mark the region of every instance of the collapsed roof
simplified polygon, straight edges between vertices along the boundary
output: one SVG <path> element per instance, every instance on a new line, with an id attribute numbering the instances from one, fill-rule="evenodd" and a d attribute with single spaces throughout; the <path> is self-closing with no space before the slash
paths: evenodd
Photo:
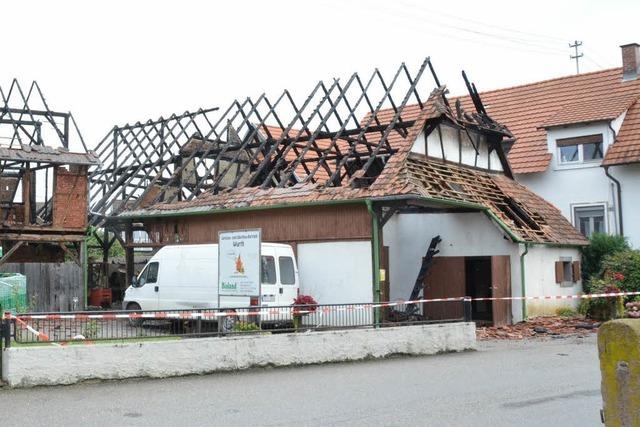
<path id="1" fill-rule="evenodd" d="M 172 215 L 205 213 L 230 209 L 267 208 L 275 206 L 309 204 L 319 204 L 338 201 L 360 201 L 365 199 L 388 202 L 400 199 L 413 199 L 423 201 L 422 207 L 431 206 L 437 209 L 453 205 L 476 211 L 484 211 L 501 226 L 513 241 L 570 245 L 583 245 L 587 243 L 585 238 L 565 219 L 557 208 L 505 175 L 487 172 L 445 162 L 410 151 L 416 136 L 429 122 L 443 117 L 447 110 L 442 104 L 439 91 L 434 91 L 417 117 L 415 123 L 406 135 L 394 135 L 390 142 L 396 151 L 374 183 L 367 187 L 340 187 L 303 183 L 284 188 L 273 187 L 264 189 L 259 187 L 246 187 L 217 194 L 206 193 L 191 201 L 161 203 L 142 209 L 122 212 L 120 218 L 158 217 Z"/>
<path id="2" fill-rule="evenodd" d="M 0 184 L 0 227 L 3 231 L 2 237 L 6 240 L 43 240 L 39 233 L 53 232 L 55 228 L 62 233 L 71 230 L 84 235 L 85 211 L 86 205 L 81 206 L 82 210 L 79 219 L 72 225 L 64 211 L 59 213 L 58 218 L 54 218 L 54 212 L 65 205 L 62 200 L 54 201 L 56 190 L 60 199 L 62 192 L 69 192 L 69 188 L 62 188 L 66 172 L 59 167 L 66 165 L 75 169 L 72 173 L 74 192 L 86 192 L 86 169 L 98 163 L 98 158 L 86 150 L 86 145 L 71 113 L 51 110 L 37 82 L 33 81 L 26 91 L 15 78 L 8 87 L 0 87 Z M 18 235 L 4 233 L 15 231 L 19 227 L 22 233 Z M 68 149 L 74 145 L 81 152 L 72 152 Z M 67 237 L 56 236 L 51 239 L 62 239 Z"/>
<path id="3" fill-rule="evenodd" d="M 274 101 L 263 94 L 257 98 L 234 102 L 224 111 L 217 109 L 200 110 L 113 128 L 95 149 L 103 165 L 91 173 L 91 214 L 94 225 L 102 223 L 105 217 L 163 202 L 190 201 L 202 194 L 214 194 L 243 187 L 284 188 L 302 184 L 314 184 L 329 187 L 366 187 L 372 184 L 398 149 L 392 143 L 399 138 L 404 139 L 415 122 L 415 116 L 408 120 L 405 111 L 407 105 L 415 105 L 421 110 L 425 105 L 419 94 L 428 93 L 422 78 L 428 67 L 439 89 L 440 114 L 448 114 L 462 126 L 473 127 L 500 134 L 508 134 L 507 130 L 491 120 L 484 112 L 464 113 L 460 107 L 453 114 L 428 57 L 413 75 L 405 64 L 401 65 L 390 78 L 385 79 L 378 69 L 365 79 L 354 73 L 344 83 L 335 78 L 330 84 L 320 81 L 303 101 L 298 103 L 286 89 Z"/>
<path id="4" fill-rule="evenodd" d="M 203 193 L 216 194 L 222 191 L 244 187 L 283 188 L 306 183 L 338 187 L 346 185 L 365 186 L 373 182 L 391 156 L 397 151 L 390 142 L 394 135 L 405 136 L 415 120 L 405 120 L 403 112 L 407 104 L 423 105 L 421 80 L 427 68 L 434 72 L 427 57 L 413 75 L 405 64 L 401 65 L 390 78 L 385 79 L 378 69 L 365 79 L 354 73 L 346 81 L 318 82 L 304 101 L 296 100 L 286 89 L 275 100 L 263 94 L 258 97 L 235 101 L 225 110 L 207 109 L 114 128 L 95 149 L 103 165 L 91 174 L 91 203 L 92 223 L 99 224 L 108 215 L 112 216 L 126 209 L 135 209 L 157 203 L 191 200 Z M 391 116 L 383 122 L 378 114 L 386 109 L 393 109 Z"/>
<path id="5" fill-rule="evenodd" d="M 568 222 L 556 208 L 513 181 L 502 142 L 512 137 L 510 131 L 489 117 L 474 86 L 468 85 L 475 109 L 465 110 L 460 103 L 450 103 L 435 74 L 436 88 L 426 100 L 420 99 L 418 87 L 419 79 L 430 64 L 427 58 L 412 79 L 407 66 L 401 65 L 388 85 L 377 70 L 365 83 L 355 73 L 342 87 L 337 79 L 328 87 L 320 82 L 300 109 L 294 108 L 287 122 L 276 108 L 285 98 L 290 105 L 296 105 L 287 91 L 263 113 L 257 114 L 254 107 L 265 98 L 264 94 L 256 102 L 246 101 L 249 112 L 238 101 L 216 119 L 220 130 L 211 121 L 212 136 L 185 131 L 202 112 L 180 116 L 187 119 L 177 134 L 169 137 L 164 120 L 113 129 L 108 141 L 125 136 L 128 144 L 115 146 L 128 152 L 134 141 L 141 148 L 150 144 L 153 152 L 136 155 L 144 157 L 122 166 L 112 165 L 105 171 L 98 170 L 93 176 L 93 209 L 100 209 L 115 222 L 143 217 L 202 213 L 228 209 L 266 208 L 278 205 L 325 203 L 331 201 L 388 201 L 401 198 L 420 200 L 438 207 L 455 204 L 471 210 L 486 212 L 513 241 L 581 245 L 587 242 Z M 465 132 L 474 131 L 486 135 L 502 161 L 503 173 L 494 173 L 452 164 L 410 152 L 419 133 L 432 131 L 443 120 Z M 101 157 L 103 163 L 121 161 L 123 155 L 105 149 Z M 403 75 L 406 85 L 394 99 L 391 95 Z M 382 88 L 375 99 L 370 87 L 376 81 Z M 141 137 L 134 138 L 128 130 L 138 130 Z M 166 143 L 156 145 L 159 135 L 163 135 Z M 320 102 L 310 103 L 319 90 Z M 234 114 L 243 118 L 233 127 Z"/>

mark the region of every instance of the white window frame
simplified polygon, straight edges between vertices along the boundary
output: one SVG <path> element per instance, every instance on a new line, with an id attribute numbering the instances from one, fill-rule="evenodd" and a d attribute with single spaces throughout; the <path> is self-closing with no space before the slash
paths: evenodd
<path id="1" fill-rule="evenodd" d="M 577 281 L 573 274 L 573 262 L 574 260 L 570 257 L 560 257 L 558 261 L 562 263 L 563 271 L 563 279 L 560 284 L 562 286 L 573 286 Z M 571 280 L 566 280 L 568 276 Z M 567 271 L 568 268 L 568 273 Z"/>
<path id="2" fill-rule="evenodd" d="M 573 144 L 577 146 L 578 152 L 578 159 L 573 161 L 562 161 L 561 149 L 562 147 L 558 145 L 558 141 L 571 138 L 556 138 L 555 141 L 557 161 L 557 165 L 561 167 L 567 166 L 586 165 L 597 165 L 601 163 L 604 157 L 605 152 L 604 134 L 600 133 L 596 133 L 592 135 L 599 135 L 600 135 L 602 140 L 600 143 L 602 146 L 602 157 L 598 159 L 588 160 L 584 160 L 584 147 L 585 143 Z M 578 136 L 574 138 L 581 138 L 581 136 Z M 584 135 L 586 137 L 591 135 Z"/>
<path id="3" fill-rule="evenodd" d="M 571 211 L 571 221 L 573 226 L 579 231 L 579 226 L 576 221 L 577 220 L 576 213 L 576 208 L 579 209 L 585 208 L 587 209 L 602 208 L 604 211 L 604 233 L 609 233 L 609 219 L 608 202 L 597 202 L 595 203 L 586 203 L 572 204 L 570 205 Z"/>

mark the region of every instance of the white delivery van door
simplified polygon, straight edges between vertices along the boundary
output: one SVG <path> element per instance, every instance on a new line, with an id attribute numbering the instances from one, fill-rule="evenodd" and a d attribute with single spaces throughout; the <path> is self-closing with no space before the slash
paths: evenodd
<path id="1" fill-rule="evenodd" d="M 276 294 L 276 304 L 280 306 L 292 305 L 298 294 L 298 273 L 291 248 L 279 247 L 276 248 L 279 284 L 277 293 Z"/>
<path id="2" fill-rule="evenodd" d="M 261 304 L 265 306 L 272 306 L 276 305 L 276 295 L 278 292 L 278 283 L 276 271 L 276 254 L 274 252 L 270 254 L 263 254 L 261 257 L 261 274 L 262 278 L 261 285 Z"/>
<path id="3" fill-rule="evenodd" d="M 138 302 L 142 310 L 158 310 L 158 292 L 159 262 L 154 261 L 147 264 L 142 272 L 139 276 L 139 287 L 136 288 L 135 301 Z"/>

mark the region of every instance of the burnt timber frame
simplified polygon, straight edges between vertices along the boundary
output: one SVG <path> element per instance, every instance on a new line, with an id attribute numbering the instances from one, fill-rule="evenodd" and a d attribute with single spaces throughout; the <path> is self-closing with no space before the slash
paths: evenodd
<path id="1" fill-rule="evenodd" d="M 300 105 L 286 89 L 273 101 L 263 94 L 255 99 L 236 100 L 224 111 L 215 107 L 113 128 L 98 145 L 95 151 L 103 165 L 90 171 L 90 224 L 98 226 L 124 210 L 138 209 L 155 203 L 192 200 L 204 192 L 213 193 L 248 186 L 264 188 L 277 187 L 281 188 L 303 183 L 328 186 L 365 185 L 373 181 L 395 150 L 388 141 L 393 132 L 405 136 L 414 122 L 403 117 L 403 109 L 410 104 L 424 105 L 418 93 L 425 91 L 418 86 L 427 67 L 433 70 L 427 57 L 413 76 L 405 64 L 401 64 L 387 82 L 378 69 L 365 80 L 355 72 L 343 83 L 338 79 L 318 82 Z M 380 113 L 384 110 L 393 112 L 383 118 Z"/>
<path id="2" fill-rule="evenodd" d="M 10 247 L 2 259 L 3 263 L 21 247 L 27 244 L 38 245 L 43 244 L 62 247 L 67 244 L 77 245 L 84 242 L 85 232 L 84 228 L 67 228 L 53 225 L 53 202 L 56 168 L 62 165 L 75 165 L 86 170 L 88 164 L 95 164 L 97 160 L 87 152 L 87 148 L 73 115 L 69 112 L 54 111 L 49 106 L 37 82 L 33 81 L 25 91 L 17 79 L 13 79 L 8 87 L 0 87 L 0 148 L 2 152 L 0 160 L 0 180 L 5 190 L 0 201 L 0 241 Z M 68 153 L 71 143 L 79 144 L 86 153 Z M 19 211 L 23 217 L 20 221 L 9 220 L 10 215 Z M 44 197 L 41 206 L 36 206 L 36 191 Z M 37 177 L 43 178 L 44 184 L 39 187 L 35 186 Z M 22 188 L 21 201 L 18 201 L 18 187 Z M 54 182 L 54 186 L 49 184 L 51 178 Z"/>

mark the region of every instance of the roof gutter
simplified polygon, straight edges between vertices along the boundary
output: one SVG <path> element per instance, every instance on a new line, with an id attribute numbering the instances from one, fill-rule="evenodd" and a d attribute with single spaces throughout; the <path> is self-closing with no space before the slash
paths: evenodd
<path id="1" fill-rule="evenodd" d="M 524 322 L 527 318 L 526 300 L 524 297 L 526 297 L 526 281 L 525 262 L 524 257 L 528 254 L 529 248 L 529 243 L 524 243 L 525 250 L 520 256 L 520 264 L 521 286 L 521 296 L 523 297 L 522 301 L 522 319 Z"/>
<path id="2" fill-rule="evenodd" d="M 351 199 L 349 200 L 332 200 L 317 202 L 289 203 L 284 203 L 262 206 L 251 206 L 235 208 L 213 208 L 196 211 L 169 211 L 165 213 L 143 213 L 134 215 L 118 216 L 109 218 L 110 221 L 124 221 L 148 218 L 165 218 L 221 214 L 245 212 L 278 209 L 317 206 L 338 205 L 353 204 L 362 204 L 366 203 L 366 199 Z"/>
<path id="3" fill-rule="evenodd" d="M 611 181 L 613 181 L 616 187 L 617 197 L 618 222 L 619 224 L 619 234 L 624 237 L 623 219 L 622 204 L 621 185 L 620 181 L 612 176 L 609 171 L 610 166 L 606 165 L 608 166 L 604 166 L 605 174 Z M 613 134 L 614 138 L 614 143 L 616 138 L 616 133 L 612 126 L 611 127 L 611 122 L 608 122 L 608 126 Z"/>

